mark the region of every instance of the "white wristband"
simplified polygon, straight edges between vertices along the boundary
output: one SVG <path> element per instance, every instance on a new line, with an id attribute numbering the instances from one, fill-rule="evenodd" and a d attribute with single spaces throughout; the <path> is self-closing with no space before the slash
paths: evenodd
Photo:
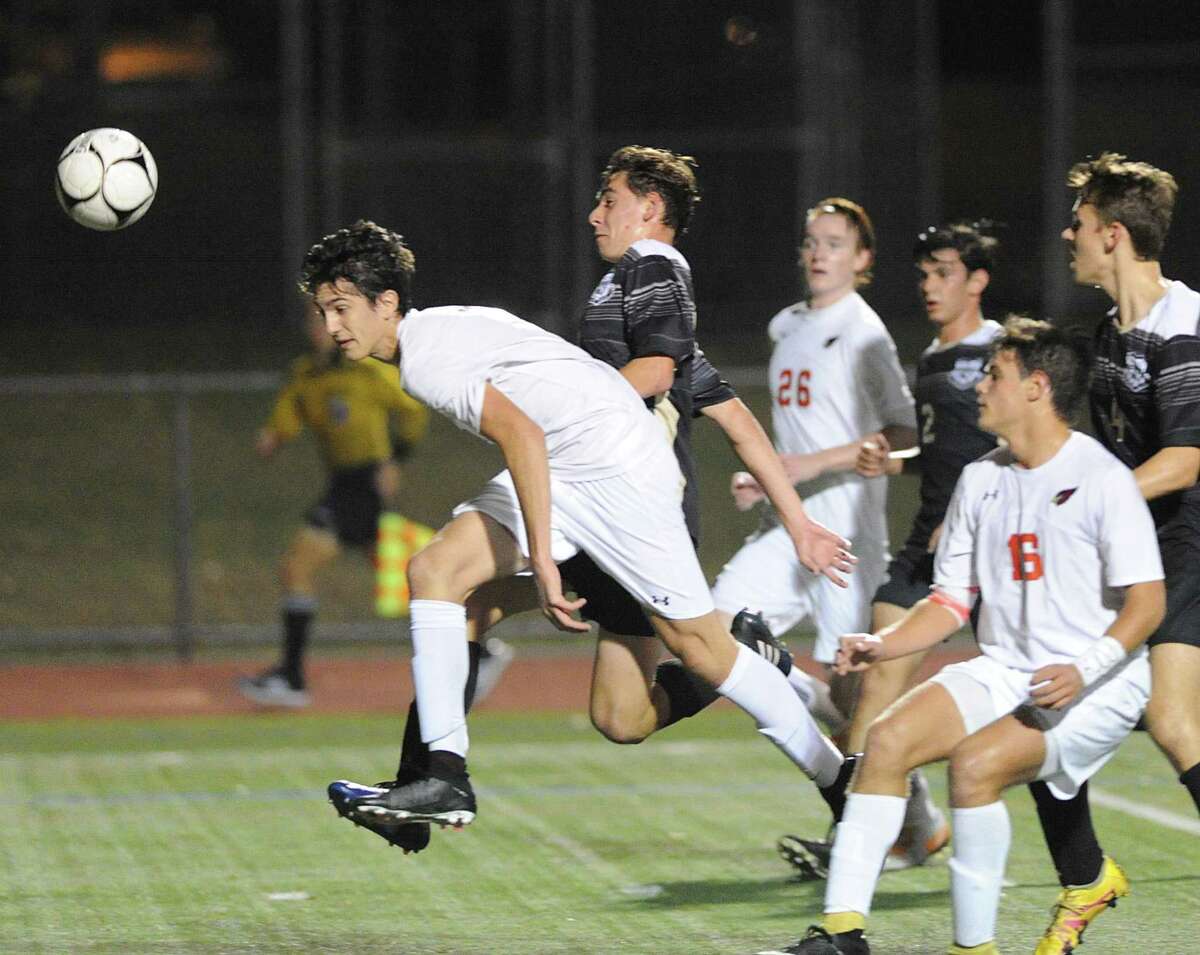
<path id="1" fill-rule="evenodd" d="M 1126 658 L 1127 652 L 1121 643 L 1109 635 L 1104 635 L 1092 644 L 1086 651 L 1075 658 L 1073 664 L 1080 673 L 1085 686 L 1090 686 L 1106 675 Z"/>

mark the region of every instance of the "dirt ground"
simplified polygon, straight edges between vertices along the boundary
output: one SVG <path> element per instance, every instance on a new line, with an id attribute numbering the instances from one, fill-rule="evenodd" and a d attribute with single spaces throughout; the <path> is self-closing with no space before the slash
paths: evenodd
<path id="1" fill-rule="evenodd" d="M 234 685 L 238 676 L 255 672 L 255 666 L 243 659 L 236 662 L 82 664 L 31 664 L 0 666 L 0 720 L 39 720 L 61 718 L 154 717 L 251 713 L 260 708 L 240 697 Z M 317 659 L 310 664 L 311 712 L 401 712 L 413 697 L 408 660 L 397 658 Z M 480 710 L 586 711 L 592 661 L 590 654 L 518 656 Z M 926 672 L 973 654 L 972 650 L 948 650 L 933 654 L 925 663 Z M 820 669 L 812 660 L 801 660 L 806 670 L 816 673 Z"/>

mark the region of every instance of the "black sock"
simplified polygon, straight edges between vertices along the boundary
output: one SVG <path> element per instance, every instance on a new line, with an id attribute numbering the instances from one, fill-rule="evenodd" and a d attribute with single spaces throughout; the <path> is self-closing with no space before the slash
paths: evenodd
<path id="1" fill-rule="evenodd" d="M 1196 805 L 1198 811 L 1200 811 L 1200 763 L 1198 763 L 1179 775 L 1179 780 L 1185 787 L 1188 791 Z"/>
<path id="2" fill-rule="evenodd" d="M 1028 786 L 1035 801 L 1044 836 L 1061 885 L 1066 886 L 1084 886 L 1092 884 L 1100 873 L 1103 865 L 1103 852 L 1094 831 L 1088 799 L 1088 785 L 1084 783 L 1075 797 L 1069 800 L 1058 800 L 1043 781 L 1037 781 Z"/>
<path id="3" fill-rule="evenodd" d="M 310 626 L 315 614 L 312 609 L 284 609 L 283 616 L 284 637 L 282 671 L 284 676 L 295 690 L 305 686 L 304 671 L 304 657 L 307 645 Z"/>
<path id="4" fill-rule="evenodd" d="M 466 775 L 466 765 L 464 757 L 454 752 L 443 750 L 437 750 L 429 753 L 428 766 L 428 775 L 448 780 Z"/>
<path id="5" fill-rule="evenodd" d="M 418 708 L 415 698 L 410 704 L 405 726 L 397 775 L 398 780 L 413 771 L 428 771 L 430 752 L 427 745 L 422 741 Z M 464 691 L 464 706 L 468 713 L 473 703 L 481 652 L 480 644 L 473 642 L 468 642 L 469 666 L 468 675 Z"/>
<path id="6" fill-rule="evenodd" d="M 679 660 L 669 660 L 660 664 L 656 670 L 655 681 L 667 697 L 669 704 L 669 712 L 662 728 L 694 715 L 702 710 L 719 698 L 719 694 L 705 682 L 686 669 Z"/>
<path id="7" fill-rule="evenodd" d="M 843 815 L 848 792 L 848 788 L 856 765 L 862 754 L 858 753 L 846 756 L 836 779 L 830 786 L 818 789 L 830 808 L 835 824 L 839 823 Z"/>

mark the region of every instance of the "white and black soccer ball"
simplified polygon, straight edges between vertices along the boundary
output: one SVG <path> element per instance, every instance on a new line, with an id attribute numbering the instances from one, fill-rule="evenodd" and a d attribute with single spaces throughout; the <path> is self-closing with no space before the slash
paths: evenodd
<path id="1" fill-rule="evenodd" d="M 55 187 L 60 205 L 74 221 L 90 229 L 109 231 L 121 229 L 139 220 L 149 208 L 155 196 L 158 184 L 158 171 L 152 154 L 138 138 L 123 130 L 114 128 L 100 128 L 81 133 L 69 143 L 58 160 Z"/>

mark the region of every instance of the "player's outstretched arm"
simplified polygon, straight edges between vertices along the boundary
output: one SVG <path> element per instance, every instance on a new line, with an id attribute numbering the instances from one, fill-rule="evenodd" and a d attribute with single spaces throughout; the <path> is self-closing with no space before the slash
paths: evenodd
<path id="1" fill-rule="evenodd" d="M 705 407 L 703 413 L 720 425 L 734 450 L 776 510 L 783 525 L 789 532 L 801 563 L 812 572 L 822 574 L 839 586 L 847 586 L 841 574 L 852 572 L 854 559 L 849 551 L 850 543 L 838 534 L 809 518 L 797 493 L 764 429 L 744 403 L 736 398 Z"/>
<path id="2" fill-rule="evenodd" d="M 499 390 L 490 384 L 486 384 L 479 432 L 500 448 L 513 479 L 529 543 L 529 562 L 538 588 L 544 614 L 560 629 L 572 632 L 586 632 L 589 625 L 572 617 L 572 612 L 584 606 L 585 600 L 570 601 L 564 596 L 559 571 L 551 556 L 550 533 L 550 479 L 544 431 Z"/>
<path id="3" fill-rule="evenodd" d="M 1071 663 L 1049 665 L 1034 672 L 1030 679 L 1030 697 L 1036 705 L 1052 709 L 1061 709 L 1069 705 L 1088 687 L 1103 677 L 1148 639 L 1161 622 L 1165 612 L 1166 599 L 1164 583 L 1159 580 L 1133 584 L 1126 588 L 1124 604 L 1116 619 L 1105 634 Z"/>
<path id="4" fill-rule="evenodd" d="M 925 650 L 944 640 L 958 630 L 961 624 L 960 617 L 943 603 L 927 598 L 917 603 L 899 622 L 872 634 L 852 634 L 841 637 L 834 665 L 835 672 L 842 675 L 867 669 L 873 663 L 905 656 Z"/>

